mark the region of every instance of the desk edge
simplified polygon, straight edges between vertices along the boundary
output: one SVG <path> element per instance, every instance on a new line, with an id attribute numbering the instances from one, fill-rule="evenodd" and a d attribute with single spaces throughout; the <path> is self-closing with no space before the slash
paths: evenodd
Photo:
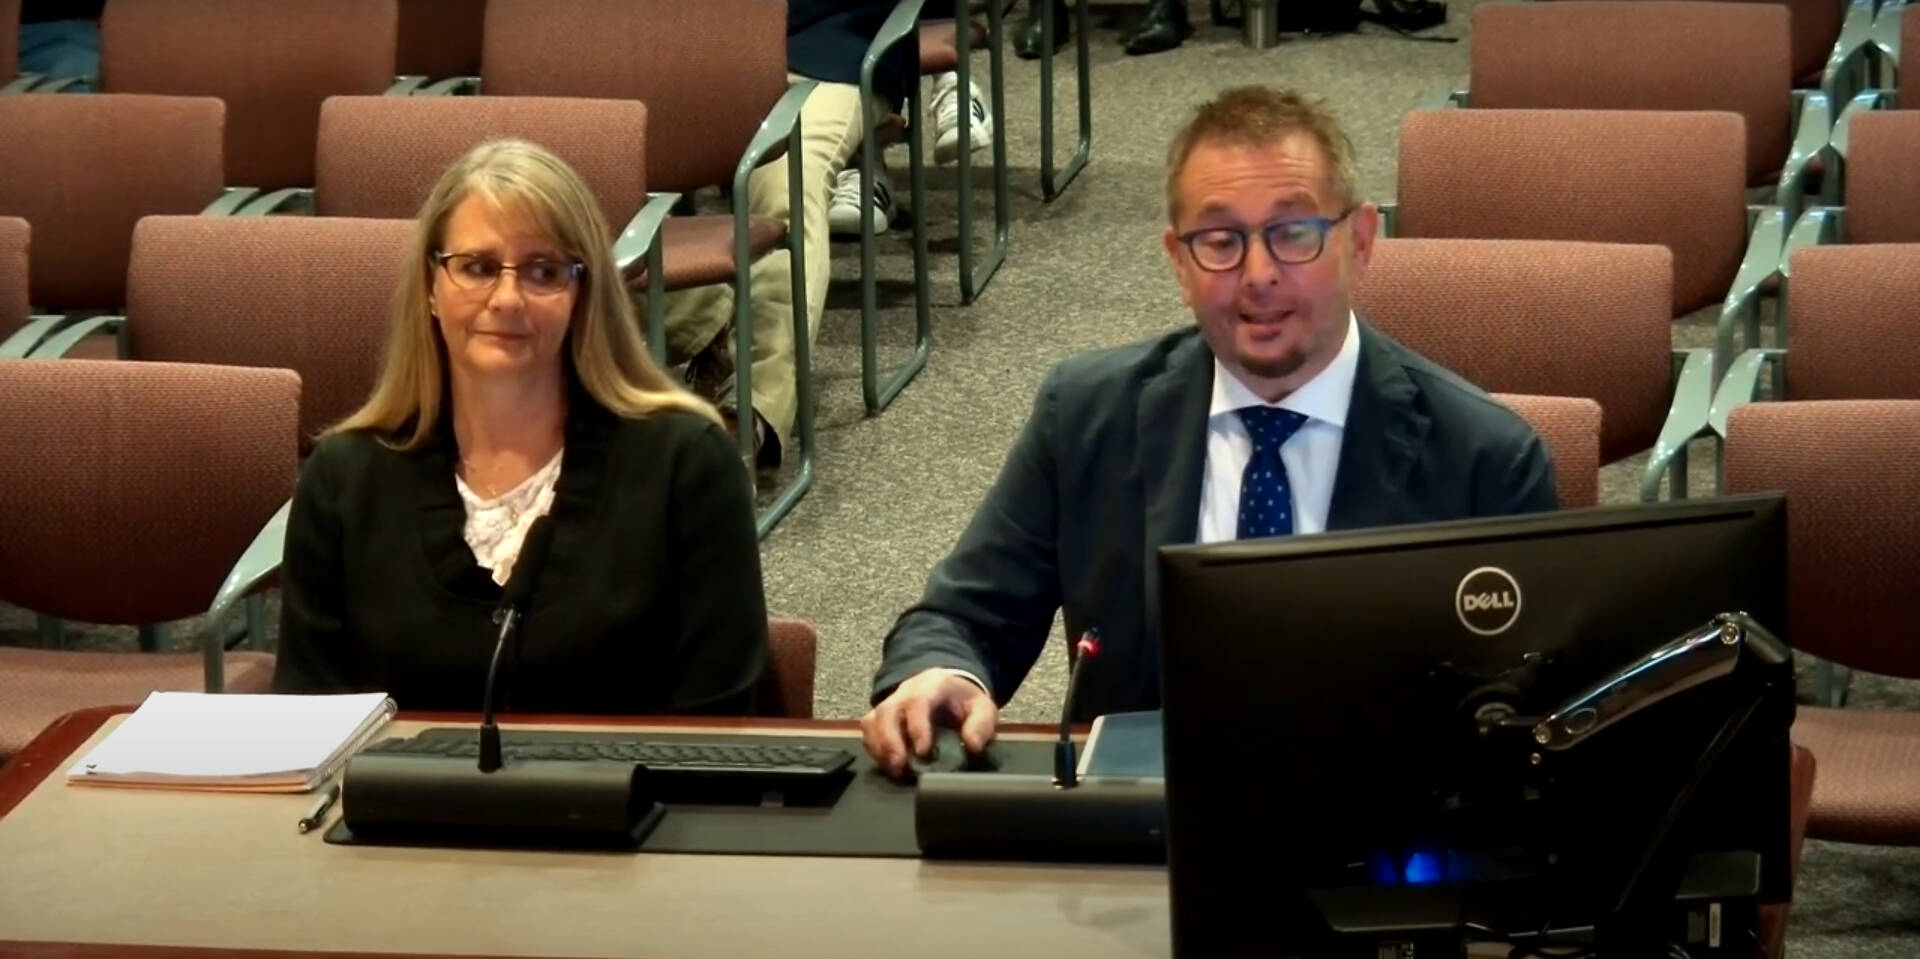
<path id="1" fill-rule="evenodd" d="M 252 959 L 256 957 L 300 957 L 304 959 L 516 959 L 516 957 L 429 953 L 374 953 L 327 951 L 240 949 L 132 944 L 107 944 L 0 940 L 0 959 Z"/>

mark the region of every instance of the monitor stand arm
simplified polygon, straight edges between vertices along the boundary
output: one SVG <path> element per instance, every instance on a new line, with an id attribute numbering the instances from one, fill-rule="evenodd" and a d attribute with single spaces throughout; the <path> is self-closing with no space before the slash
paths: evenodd
<path id="1" fill-rule="evenodd" d="M 1652 918 L 1672 903 L 1688 858 L 1666 844 L 1699 790 L 1755 715 L 1781 684 L 1792 682 L 1790 653 L 1785 644 L 1744 613 L 1721 613 L 1706 625 L 1672 641 L 1576 695 L 1533 727 L 1532 739 L 1541 750 L 1552 753 L 1574 749 L 1627 716 L 1699 686 L 1731 676 L 1746 688 L 1730 706 L 1728 716 L 1703 750 L 1639 853 L 1596 943 L 1604 952 L 1644 945 L 1636 940 L 1651 934 Z"/>

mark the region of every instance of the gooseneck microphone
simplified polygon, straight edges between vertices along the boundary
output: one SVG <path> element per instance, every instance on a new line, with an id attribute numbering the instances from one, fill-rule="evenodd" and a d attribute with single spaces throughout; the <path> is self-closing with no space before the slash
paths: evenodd
<path id="1" fill-rule="evenodd" d="M 503 602 L 494 615 L 494 621 L 500 627 L 489 665 L 484 688 L 478 764 L 482 772 L 494 772 L 503 765 L 501 737 L 495 718 L 495 700 L 500 662 L 510 640 L 517 641 L 519 624 L 524 619 L 552 544 L 553 526 L 549 516 L 543 515 L 535 519 L 527 531 L 504 592 Z"/>
<path id="2" fill-rule="evenodd" d="M 1073 708 L 1080 698 L 1081 678 L 1089 668 L 1087 664 L 1098 656 L 1100 649 L 1098 630 L 1088 629 L 1075 645 L 1067 692 L 1063 702 L 1058 738 L 1055 745 L 1053 779 L 1055 786 L 1066 790 L 1078 786 L 1076 747 L 1071 735 Z"/>

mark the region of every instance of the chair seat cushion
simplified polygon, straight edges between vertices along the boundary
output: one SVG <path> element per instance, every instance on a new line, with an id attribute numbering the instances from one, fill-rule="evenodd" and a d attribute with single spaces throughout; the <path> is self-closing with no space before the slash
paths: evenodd
<path id="1" fill-rule="evenodd" d="M 9 647 L 0 647 L 0 760 L 13 756 L 54 720 L 70 712 L 90 707 L 140 703 L 152 691 L 198 691 L 204 689 L 204 659 L 200 654 L 83 652 Z M 259 693 L 270 689 L 274 657 L 267 653 L 237 652 L 226 655 L 225 676 L 226 692 Z"/>
<path id="2" fill-rule="evenodd" d="M 1793 730 L 1793 740 L 1813 753 L 1818 763 L 1807 830 L 1810 837 L 1867 844 L 1920 845 L 1920 713 L 1873 709 L 1836 709 L 1801 706 Z"/>
<path id="3" fill-rule="evenodd" d="M 665 289 L 673 291 L 720 283 L 731 283 L 735 277 L 733 216 L 729 215 L 670 216 L 664 223 L 660 237 Z M 751 259 L 756 260 L 781 244 L 788 234 L 785 221 L 764 217 L 748 217 L 748 246 Z M 629 286 L 634 289 L 644 289 L 646 274 L 644 264 L 630 273 Z"/>

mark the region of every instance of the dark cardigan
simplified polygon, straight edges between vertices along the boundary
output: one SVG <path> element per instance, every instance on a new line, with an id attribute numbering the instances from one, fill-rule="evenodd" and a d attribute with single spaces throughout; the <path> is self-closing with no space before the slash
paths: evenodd
<path id="1" fill-rule="evenodd" d="M 553 544 L 522 630 L 518 653 L 503 660 L 500 702 L 507 711 L 586 713 L 751 713 L 756 685 L 768 663 L 767 624 L 749 478 L 727 434 L 709 420 L 678 410 L 624 420 L 577 394 L 568 419 L 563 459 L 552 506 Z M 503 594 L 463 541 L 465 510 L 455 484 L 456 445 L 446 416 L 441 429 L 415 452 L 398 453 L 367 432 L 323 438 L 301 472 L 287 529 L 283 576 L 283 618 L 274 689 L 283 692 L 387 691 L 409 709 L 478 710 L 496 629 L 491 618 Z"/>

